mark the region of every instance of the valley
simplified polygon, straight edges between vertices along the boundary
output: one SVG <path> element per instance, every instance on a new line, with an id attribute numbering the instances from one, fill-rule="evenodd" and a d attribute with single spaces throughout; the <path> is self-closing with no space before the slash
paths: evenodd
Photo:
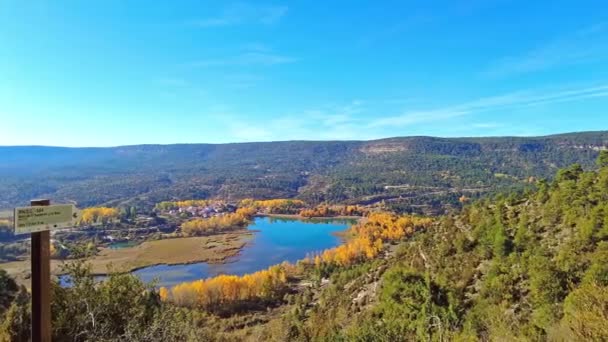
<path id="1" fill-rule="evenodd" d="M 96 0 L 63 2 L 0 0 L 0 342 L 608 342 L 608 114 L 608 1 L 445 0 L 441 1 L 291 1 L 271 0 L 152 1 Z"/>
<path id="2" fill-rule="evenodd" d="M 549 180 L 534 176 L 519 180 L 523 186 L 509 186 L 509 190 L 473 195 L 480 187 L 462 188 L 458 193 L 436 186 L 412 185 L 402 182 L 383 187 L 387 191 L 427 191 L 410 197 L 413 202 L 394 204 L 394 199 L 404 200 L 407 196 L 378 195 L 378 200 L 341 201 L 307 202 L 299 198 L 171 199 L 140 207 L 125 205 L 85 207 L 77 228 L 54 232 L 52 239 L 54 312 L 70 312 L 72 303 L 96 303 L 96 308 L 80 308 L 68 321 L 64 315 L 53 316 L 57 334 L 74 325 L 81 329 L 88 325 L 88 313 L 91 309 L 118 319 L 116 326 L 134 324 L 150 327 L 146 332 L 174 340 L 303 340 L 503 340 L 515 336 L 524 340 L 599 339 L 606 335 L 604 324 L 608 319 L 600 306 L 607 302 L 606 262 L 608 152 L 593 150 L 597 157 L 592 167 L 575 163 L 559 170 Z M 5 227 L 0 278 L 26 287 L 12 292 L 13 298 L 27 297 L 29 240 L 11 236 Z M 422 215 L 411 208 L 426 206 L 419 197 L 450 194 L 458 197 L 448 214 Z M 150 316 L 133 317 L 127 309 L 150 311 Z M 89 336 L 116 336 L 101 330 L 89 330 Z M 498 171 L 493 177 L 504 181 L 514 178 Z M 14 310 L 27 310 L 16 298 L 11 304 Z M 121 311 L 107 312 L 108 307 L 121 307 Z M 442 177 L 453 177 L 447 170 Z"/>
<path id="3" fill-rule="evenodd" d="M 55 231 L 52 235 L 52 262 L 51 273 L 63 283 L 64 264 L 80 260 L 86 262 L 92 275 L 101 276 L 113 273 L 123 273 L 132 272 L 147 282 L 158 280 L 158 286 L 165 286 L 181 281 L 205 278 L 221 274 L 242 274 L 255 272 L 285 261 L 294 263 L 308 255 L 339 245 L 341 232 L 361 218 L 364 208 L 356 206 L 331 206 L 309 207 L 304 202 L 285 199 L 274 199 L 261 201 L 247 200 L 232 203 L 215 200 L 187 200 L 158 203 L 152 213 L 137 213 L 134 208 L 120 211 L 113 208 L 95 207 L 83 209 L 79 228 Z M 21 238 L 1 246 L 0 257 L 7 262 L 0 264 L 20 285 L 30 287 L 29 239 Z"/>

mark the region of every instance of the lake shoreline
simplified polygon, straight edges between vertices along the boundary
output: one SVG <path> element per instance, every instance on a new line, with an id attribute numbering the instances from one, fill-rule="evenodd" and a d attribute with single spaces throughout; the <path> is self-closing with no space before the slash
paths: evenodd
<path id="1" fill-rule="evenodd" d="M 255 215 L 257 217 L 283 218 L 291 219 L 295 219 L 304 221 L 325 220 L 354 220 L 359 221 L 364 218 L 361 216 L 348 216 L 344 215 L 338 216 L 316 217 L 308 217 L 302 216 L 298 214 L 276 214 L 260 213 Z"/>
<path id="2" fill-rule="evenodd" d="M 326 234 L 339 239 L 338 246 L 348 240 L 347 234 L 349 226 L 359 221 L 362 217 L 350 217 L 304 218 L 298 215 L 259 214 L 247 227 L 212 235 L 188 237 L 175 237 L 156 240 L 148 240 L 136 245 L 122 248 L 112 248 L 108 246 L 100 248 L 96 255 L 86 259 L 85 263 L 91 264 L 91 275 L 98 277 L 106 277 L 111 274 L 120 274 L 133 273 L 143 270 L 144 273 L 155 272 L 154 267 L 167 268 L 178 268 L 196 264 L 206 264 L 213 268 L 238 269 L 239 266 L 222 266 L 243 262 L 242 258 L 251 260 L 252 256 L 246 248 L 260 248 L 255 241 L 257 235 L 270 228 L 267 226 L 256 226 L 257 221 L 261 220 L 265 225 L 286 224 L 292 228 L 286 230 L 274 228 L 276 234 L 289 236 L 293 234 L 305 236 L 312 234 L 320 234 L 318 229 L 327 225 L 323 224 L 312 230 L 297 226 L 291 226 L 290 221 L 297 221 L 305 224 L 328 223 L 332 221 L 351 220 L 350 222 L 340 221 L 340 230 L 327 231 Z M 30 261 L 28 257 L 24 260 L 0 264 L 0 268 L 7 270 L 20 284 L 30 287 Z M 51 272 L 52 276 L 61 278 L 66 273 L 62 271 L 62 264 L 84 259 L 65 260 L 53 259 L 51 263 Z M 256 252 L 255 259 L 272 260 L 277 254 L 265 254 L 266 250 Z M 318 248 L 310 248 L 316 252 L 336 246 L 330 243 Z M 296 258 L 284 256 L 290 261 L 294 262 L 306 256 L 304 252 Z M 292 242 L 290 249 L 305 243 L 302 239 Z M 272 224 L 272 218 L 285 219 L 285 224 L 280 221 Z M 264 264 L 260 269 L 266 268 L 270 265 Z M 284 249 L 280 249 L 279 253 L 286 253 Z M 278 239 L 283 243 L 290 240 Z M 259 270 L 252 268 L 252 272 Z M 150 271 L 144 270 L 152 267 Z M 281 263 L 278 259 L 276 264 Z"/>
<path id="3" fill-rule="evenodd" d="M 206 263 L 212 265 L 219 265 L 228 264 L 227 259 L 228 259 L 238 256 L 247 243 L 240 247 L 239 247 L 237 252 L 232 255 L 226 255 L 214 260 L 195 260 L 184 262 L 170 263 L 162 262 L 138 267 L 122 272 L 116 272 L 119 273 L 131 273 L 145 268 L 164 265 L 167 266 L 188 265 L 200 263 Z M 284 218 L 302 221 L 327 220 L 355 220 L 358 222 L 364 217 L 358 216 L 344 216 L 322 217 L 306 217 L 296 214 L 257 214 L 253 217 Z M 343 230 L 330 233 L 330 234 L 339 238 L 343 244 L 348 240 L 347 232 L 349 227 L 347 227 Z M 245 233 L 249 233 L 251 235 L 261 231 L 254 229 L 246 229 Z M 107 276 L 111 273 L 106 272 L 104 273 L 93 273 L 94 276 Z"/>
<path id="4" fill-rule="evenodd" d="M 170 238 L 166 239 L 146 241 L 136 246 L 118 249 L 112 249 L 108 247 L 102 248 L 96 255 L 86 259 L 51 259 L 51 275 L 57 277 L 64 275 L 61 271 L 61 266 L 67 263 L 80 260 L 84 260 L 91 265 L 92 270 L 91 274 L 95 276 L 106 276 L 112 273 L 125 274 L 149 267 L 161 265 L 184 265 L 200 263 L 217 264 L 226 264 L 228 259 L 237 256 L 256 233 L 246 229 L 240 229 L 234 231 L 207 236 Z M 30 288 L 30 258 L 0 264 L 0 268 L 4 269 L 16 279 L 18 283 Z"/>
<path id="5" fill-rule="evenodd" d="M 285 262 L 294 263 L 307 257 L 341 245 L 349 238 L 345 236 L 354 221 L 332 218 L 328 220 L 317 220 L 299 219 L 293 215 L 275 219 L 266 215 L 258 215 L 248 227 L 249 231 L 257 231 L 253 240 L 234 258 L 229 259 L 227 263 L 216 265 L 205 263 L 151 267 L 133 273 L 147 283 L 158 278 L 157 286 L 171 287 L 181 283 L 190 282 L 217 276 L 222 274 L 240 276 L 254 273 Z"/>
<path id="6" fill-rule="evenodd" d="M 189 265 L 201 263 L 206 263 L 210 265 L 223 265 L 228 264 L 233 262 L 227 262 L 227 259 L 238 256 L 240 254 L 236 252 L 236 254 L 224 257 L 213 261 L 201 260 L 196 260 L 184 262 L 170 263 L 160 263 L 150 264 L 143 266 L 133 268 L 128 270 L 117 272 L 108 273 L 108 272 L 95 273 L 91 273 L 91 275 L 96 277 L 98 276 L 103 277 L 108 276 L 111 274 L 123 274 L 132 273 L 144 269 L 151 267 L 160 266 L 172 266 Z M 65 275 L 65 273 L 52 274 L 59 277 Z"/>
<path id="7" fill-rule="evenodd" d="M 219 243 L 217 250 L 213 250 L 214 256 L 203 257 L 199 254 L 182 261 L 168 261 L 164 260 L 156 262 L 147 262 L 141 265 L 133 266 L 126 265 L 127 268 L 116 270 L 116 273 L 130 273 L 148 267 L 163 265 L 186 265 L 204 262 L 210 264 L 225 264 L 227 259 L 238 255 L 241 251 L 251 239 L 255 232 L 245 229 L 237 229 L 239 230 L 205 236 L 200 236 L 182 237 L 158 240 L 154 241 L 162 241 L 169 243 L 191 241 L 200 241 L 202 246 L 208 249 L 214 249 L 214 246 L 208 247 L 209 243 Z M 182 253 L 187 254 L 191 253 L 191 246 L 183 246 L 183 244 L 179 246 Z M 97 276 L 106 276 L 114 272 L 92 272 Z M 137 247 L 137 246 L 126 248 L 120 249 L 126 252 Z M 153 243 L 153 241 L 146 241 L 140 245 L 147 243 Z M 165 259 L 160 256 L 155 256 L 154 258 L 159 258 Z M 217 241 L 223 237 L 225 241 Z M 176 258 L 182 260 L 180 255 Z"/>

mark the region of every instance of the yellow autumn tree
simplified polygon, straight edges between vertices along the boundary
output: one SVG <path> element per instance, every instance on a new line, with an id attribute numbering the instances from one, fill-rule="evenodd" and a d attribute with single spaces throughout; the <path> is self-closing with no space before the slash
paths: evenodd
<path id="1" fill-rule="evenodd" d="M 161 297 L 178 305 L 214 310 L 222 305 L 246 301 L 264 300 L 278 298 L 284 293 L 287 282 L 287 273 L 296 271 L 297 267 L 286 262 L 255 273 L 242 276 L 228 275 L 221 275 L 216 277 L 178 284 L 170 290 L 162 290 Z M 327 264 L 343 267 L 375 258 L 383 251 L 384 243 L 400 240 L 412 234 L 417 230 L 426 229 L 433 223 L 433 219 L 413 216 L 399 216 L 394 214 L 382 212 L 372 213 L 363 221 L 349 228 L 346 235 L 349 236 L 346 243 L 337 247 L 323 251 L 304 260 L 306 264 L 313 264 L 316 268 Z M 255 211 L 248 210 L 239 212 L 231 215 L 242 218 L 247 214 L 251 214 Z M 197 226 L 194 230 L 201 228 Z"/>
<path id="2" fill-rule="evenodd" d="M 382 212 L 371 213 L 364 222 L 354 225 L 348 230 L 346 235 L 351 237 L 345 244 L 325 251 L 310 258 L 306 261 L 313 263 L 317 267 L 323 264 L 332 264 L 340 266 L 347 266 L 356 263 L 375 258 L 382 250 L 385 242 L 391 242 L 400 240 L 410 235 L 417 230 L 427 228 L 433 223 L 432 219 L 412 216 L 399 216 L 394 214 Z"/>
<path id="3" fill-rule="evenodd" d="M 115 208 L 103 207 L 90 207 L 82 210 L 81 217 L 78 224 L 82 225 L 98 223 L 107 223 L 111 221 L 119 218 L 119 210 Z"/>
<path id="4" fill-rule="evenodd" d="M 159 290 L 159 296 L 161 300 L 162 301 L 166 301 L 168 299 L 169 293 L 169 292 L 166 287 L 161 287 Z"/>
<path id="5" fill-rule="evenodd" d="M 257 213 L 257 210 L 255 208 L 249 207 L 242 207 L 244 208 L 239 208 L 236 210 L 236 214 L 242 216 L 243 218 L 250 219 Z"/>
<path id="6" fill-rule="evenodd" d="M 216 277 L 178 284 L 165 294 L 161 294 L 161 299 L 164 295 L 165 300 L 169 300 L 181 306 L 197 307 L 210 310 L 216 309 L 220 305 L 234 303 L 242 301 L 252 301 L 278 298 L 284 293 L 287 280 L 286 272 L 282 265 L 277 265 L 264 270 L 242 276 L 230 275 L 221 275 Z"/>
<path id="7" fill-rule="evenodd" d="M 269 213 L 278 214 L 297 214 L 300 210 L 306 206 L 306 204 L 304 201 L 295 199 L 280 199 L 262 200 L 244 199 L 239 202 L 239 207 L 250 207 L 262 211 Z"/>
<path id="8" fill-rule="evenodd" d="M 229 230 L 241 227 L 247 223 L 246 219 L 243 216 L 235 214 L 228 214 L 221 216 L 216 216 L 209 218 L 196 218 L 182 223 L 181 229 L 184 234 L 189 236 L 200 235 L 223 231 Z"/>
<path id="9" fill-rule="evenodd" d="M 181 229 L 184 234 L 189 236 L 206 234 L 240 228 L 249 223 L 252 218 L 255 214 L 256 210 L 252 208 L 240 208 L 234 213 L 224 214 L 219 216 L 215 216 L 208 218 L 196 218 L 182 223 Z"/>
<path id="10" fill-rule="evenodd" d="M 356 205 L 335 205 L 331 206 L 325 205 L 320 205 L 314 208 L 302 209 L 299 214 L 304 217 L 322 217 L 345 216 L 361 216 L 365 215 L 369 211 L 365 207 Z"/>

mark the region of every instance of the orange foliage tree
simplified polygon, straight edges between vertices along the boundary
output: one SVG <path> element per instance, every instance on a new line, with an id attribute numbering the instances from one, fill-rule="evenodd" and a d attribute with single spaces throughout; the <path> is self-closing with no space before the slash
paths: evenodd
<path id="1" fill-rule="evenodd" d="M 221 275 L 216 277 L 178 284 L 171 289 L 161 288 L 159 292 L 161 299 L 171 301 L 176 304 L 182 306 L 198 307 L 209 310 L 217 309 L 220 305 L 231 304 L 245 301 L 268 300 L 279 298 L 284 293 L 287 281 L 286 271 L 282 265 L 276 265 L 264 270 L 242 276 L 228 275 Z"/>
<path id="2" fill-rule="evenodd" d="M 385 242 L 397 241 L 412 234 L 415 230 L 428 228 L 432 223 L 432 219 L 412 216 L 400 216 L 389 213 L 380 212 L 378 213 L 371 213 L 363 222 L 353 226 L 346 232 L 352 237 L 344 244 L 332 249 L 327 250 L 306 260 L 313 263 L 317 266 L 325 264 L 330 264 L 340 266 L 347 266 L 359 262 L 371 259 L 377 256 L 382 249 Z"/>
<path id="3" fill-rule="evenodd" d="M 162 302 L 167 300 L 169 296 L 169 292 L 167 288 L 165 287 L 161 287 L 159 290 L 159 296 Z"/>
<path id="4" fill-rule="evenodd" d="M 265 270 L 243 276 L 223 275 L 212 278 L 179 284 L 170 289 L 161 288 L 159 292 L 161 299 L 172 302 L 178 305 L 204 308 L 210 310 L 215 310 L 224 305 L 257 300 L 268 300 L 280 298 L 286 289 L 288 272 L 295 272 L 297 267 L 286 262 L 281 265 L 276 265 Z M 344 267 L 375 258 L 383 249 L 384 243 L 400 240 L 410 235 L 417 230 L 428 228 L 433 223 L 432 219 L 413 216 L 400 216 L 390 213 L 379 212 L 370 214 L 361 222 L 348 229 L 347 233 L 349 237 L 346 243 L 305 259 L 303 264 L 313 264 L 318 271 L 323 268 Z"/>

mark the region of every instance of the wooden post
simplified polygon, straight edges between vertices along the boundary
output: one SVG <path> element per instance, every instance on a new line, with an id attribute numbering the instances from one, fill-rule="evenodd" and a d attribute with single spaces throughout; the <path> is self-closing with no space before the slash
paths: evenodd
<path id="1" fill-rule="evenodd" d="M 32 298 L 32 342 L 51 342 L 51 306 L 50 259 L 50 231 L 46 231 L 36 232 L 31 234 L 31 270 L 32 274 L 31 278 Z M 50 206 L 50 200 L 46 199 L 44 200 L 31 200 L 31 206 Z"/>

